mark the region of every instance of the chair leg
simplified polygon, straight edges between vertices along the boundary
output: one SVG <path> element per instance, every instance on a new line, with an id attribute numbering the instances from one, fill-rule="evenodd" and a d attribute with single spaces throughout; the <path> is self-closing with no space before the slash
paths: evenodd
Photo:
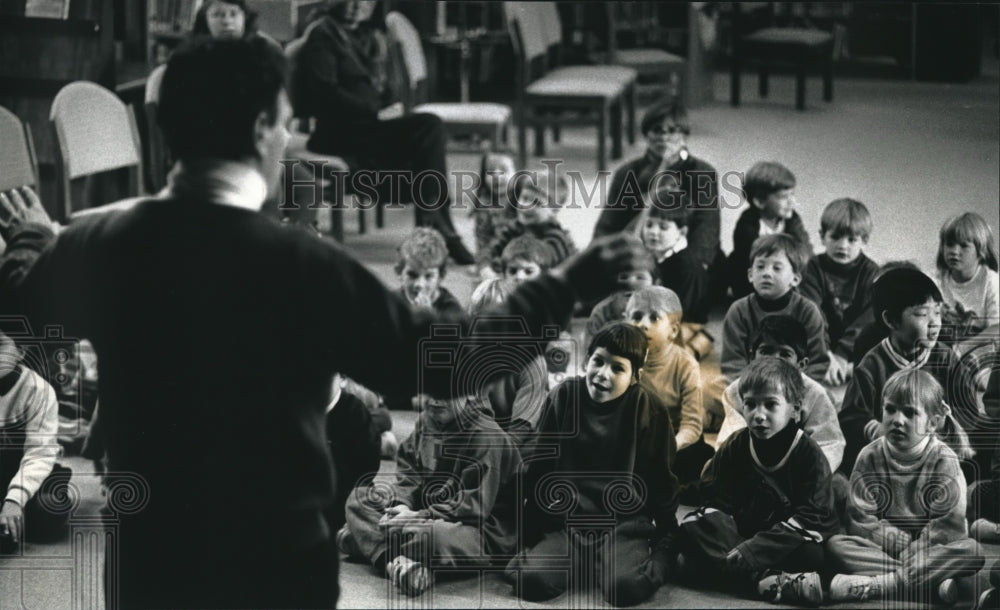
<path id="1" fill-rule="evenodd" d="M 358 230 L 359 234 L 365 234 L 367 231 L 366 216 L 365 210 L 359 207 L 358 212 Z"/>
<path id="2" fill-rule="evenodd" d="M 542 122 L 534 123 L 535 147 L 535 156 L 542 157 L 545 155 L 545 131 L 546 125 Z"/>
<path id="3" fill-rule="evenodd" d="M 737 50 L 733 55 L 731 62 L 730 78 L 731 100 L 731 106 L 740 106 L 740 101 L 741 88 L 740 79 L 741 63 L 739 57 L 739 53 Z"/>
<path id="4" fill-rule="evenodd" d="M 769 65 L 766 59 L 760 63 L 759 78 L 759 96 L 762 98 L 767 98 L 769 94 Z"/>
<path id="5" fill-rule="evenodd" d="M 807 63 L 804 58 L 800 58 L 796 65 L 796 109 L 801 111 L 805 109 L 806 86 L 806 71 Z"/>
<path id="6" fill-rule="evenodd" d="M 344 212 L 344 208 L 338 205 L 329 205 L 330 223 L 330 233 L 337 242 L 343 243 L 344 239 L 344 225 L 343 220 Z"/>
<path id="7" fill-rule="evenodd" d="M 823 67 L 823 100 L 826 102 L 831 102 L 833 98 L 833 61 L 832 52 L 828 52 L 824 54 Z"/>
<path id="8" fill-rule="evenodd" d="M 597 162 L 597 169 L 599 173 L 606 169 L 606 146 L 608 119 L 608 108 L 605 104 L 600 111 L 598 119 L 597 132 L 598 142 L 597 153 L 598 157 Z"/>
<path id="9" fill-rule="evenodd" d="M 623 153 L 623 148 L 622 144 L 623 138 L 622 120 L 623 108 L 623 100 L 619 99 L 614 101 L 611 107 L 611 124 L 610 124 L 612 140 L 612 147 L 611 156 L 613 160 L 617 160 L 621 158 Z"/>
<path id="10" fill-rule="evenodd" d="M 384 215 L 384 208 L 385 204 L 381 196 L 375 207 L 375 226 L 380 229 L 384 228 L 385 224 Z"/>
<path id="11" fill-rule="evenodd" d="M 558 144 L 561 140 L 561 129 L 560 125 L 554 123 L 552 126 L 552 134 L 553 142 Z M 553 120 L 555 120 L 555 113 L 553 113 Z"/>
<path id="12" fill-rule="evenodd" d="M 523 116 L 518 125 L 518 147 L 519 167 L 523 168 L 527 167 L 527 126 Z"/>
<path id="13" fill-rule="evenodd" d="M 636 141 L 636 117 L 637 93 L 638 85 L 634 81 L 629 88 L 626 98 L 627 105 L 628 137 L 629 145 L 634 145 Z"/>

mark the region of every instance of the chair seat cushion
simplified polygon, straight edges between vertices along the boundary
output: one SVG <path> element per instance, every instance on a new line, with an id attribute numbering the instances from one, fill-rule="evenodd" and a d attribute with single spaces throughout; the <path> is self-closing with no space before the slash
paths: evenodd
<path id="1" fill-rule="evenodd" d="M 635 48 L 618 50 L 615 55 L 614 63 L 619 65 L 631 67 L 638 67 L 676 65 L 684 65 L 686 60 L 682 57 L 668 52 L 662 49 L 656 48 Z"/>
<path id="2" fill-rule="evenodd" d="M 638 74 L 633 68 L 617 65 L 576 65 L 572 66 L 565 66 L 554 69 L 550 74 L 563 75 L 562 78 L 590 78 L 611 81 L 622 86 L 626 86 L 636 81 Z"/>
<path id="3" fill-rule="evenodd" d="M 764 28 L 744 37 L 744 42 L 786 45 L 799 45 L 813 47 L 828 44 L 832 41 L 832 34 L 821 30 L 801 28 Z"/>
<path id="4" fill-rule="evenodd" d="M 419 113 L 428 113 L 438 116 L 443 122 L 455 124 L 474 123 L 478 124 L 485 123 L 505 124 L 509 121 L 512 114 L 511 108 L 507 105 L 491 103 L 429 103 L 416 106 L 413 111 Z"/>
<path id="5" fill-rule="evenodd" d="M 622 95 L 628 83 L 608 78 L 598 72 L 584 72 L 580 71 L 566 72 L 570 68 L 564 68 L 547 74 L 526 87 L 525 92 L 529 95 L 543 95 L 575 97 L 593 97 L 614 98 Z"/>

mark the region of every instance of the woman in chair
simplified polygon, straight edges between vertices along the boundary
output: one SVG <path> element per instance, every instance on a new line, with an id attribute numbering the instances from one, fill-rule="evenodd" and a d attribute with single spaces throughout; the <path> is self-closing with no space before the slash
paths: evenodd
<path id="1" fill-rule="evenodd" d="M 320 15 L 318 23 L 312 28 L 298 56 L 293 84 L 297 114 L 316 117 L 317 125 L 308 145 L 314 152 L 356 159 L 361 167 L 355 169 L 407 171 L 413 177 L 427 171 L 441 179 L 403 180 L 402 192 L 396 194 L 404 201 L 386 201 L 392 203 L 411 202 L 415 204 L 416 225 L 434 227 L 445 237 L 450 255 L 460 265 L 472 264 L 475 260 L 456 233 L 451 217 L 445 154 L 446 136 L 442 121 L 432 114 L 416 113 L 390 119 L 379 119 L 379 112 L 392 98 L 388 67 L 388 47 L 382 33 L 370 20 L 377 4 L 373 1 L 333 0 Z"/>

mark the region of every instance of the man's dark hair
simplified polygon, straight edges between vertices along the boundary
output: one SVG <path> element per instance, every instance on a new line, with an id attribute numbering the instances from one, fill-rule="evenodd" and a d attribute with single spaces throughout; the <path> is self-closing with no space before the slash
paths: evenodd
<path id="1" fill-rule="evenodd" d="M 257 27 L 258 13 L 250 8 L 246 0 L 221 0 L 223 2 L 237 6 L 242 12 L 244 16 L 244 37 L 249 36 L 257 31 Z M 212 6 L 214 0 L 206 0 L 201 6 L 196 13 L 192 28 L 192 35 L 201 36 L 206 36 L 210 35 L 210 31 L 208 27 L 207 16 L 208 9 Z"/>
<path id="2" fill-rule="evenodd" d="M 639 370 L 644 364 L 648 347 L 648 341 L 644 333 L 636 327 L 624 322 L 611 322 L 595 334 L 588 347 L 587 352 L 588 360 L 597 348 L 605 348 L 611 355 L 628 359 L 632 366 L 632 374 L 634 379 L 638 379 Z"/>
<path id="3" fill-rule="evenodd" d="M 648 109 L 641 119 L 640 124 L 641 133 L 646 134 L 655 126 L 663 123 L 669 120 L 683 131 L 686 135 L 690 133 L 690 125 L 687 112 L 682 102 L 676 98 L 671 99 L 659 102 Z"/>
<path id="4" fill-rule="evenodd" d="M 162 82 L 157 117 L 168 146 L 176 159 L 207 158 L 239 160 L 256 154 L 254 124 L 262 111 L 271 124 L 276 120 L 278 95 L 284 87 L 286 75 L 285 57 L 273 44 L 260 37 L 237 40 L 219 40 L 198 37 L 185 44 L 174 53 L 168 63 Z"/>
<path id="5" fill-rule="evenodd" d="M 800 360 L 807 355 L 808 334 L 802 322 L 793 316 L 778 314 L 762 317 L 752 341 L 749 357 L 751 361 L 757 349 L 763 341 L 769 341 L 775 344 L 791 347 L 795 352 L 798 359 Z"/>

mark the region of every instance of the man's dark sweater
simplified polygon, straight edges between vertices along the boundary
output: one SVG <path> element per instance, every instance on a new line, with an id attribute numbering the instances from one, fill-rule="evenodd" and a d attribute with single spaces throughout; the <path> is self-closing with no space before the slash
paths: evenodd
<path id="1" fill-rule="evenodd" d="M 655 521 L 659 535 L 666 535 L 676 529 L 677 479 L 670 469 L 676 452 L 672 427 L 666 409 L 637 384 L 631 387 L 619 398 L 605 403 L 595 403 L 589 396 L 584 378 L 578 377 L 563 382 L 551 392 L 546 402 L 537 434 L 524 450 L 526 470 L 524 492 L 528 500 L 526 519 L 531 534 L 540 534 L 565 528 L 566 519 L 574 517 L 606 517 L 621 522 L 636 514 L 646 515 Z M 566 485 L 575 487 L 577 502 L 568 504 L 564 492 Z M 636 476 L 645 486 L 644 492 L 631 478 Z M 609 494 L 608 490 L 620 487 L 624 494 Z M 644 498 L 644 504 L 631 504 Z"/>
<path id="2" fill-rule="evenodd" d="M 870 297 L 872 281 L 879 268 L 877 264 L 862 253 L 856 260 L 845 265 L 838 263 L 824 253 L 811 258 L 802 277 L 799 292 L 819 306 L 828 323 L 830 349 L 851 362 L 855 340 L 863 327 L 873 319 L 870 312 Z"/>
<path id="3" fill-rule="evenodd" d="M 689 196 L 691 203 L 687 238 L 692 257 L 705 267 L 712 264 L 720 250 L 720 226 L 721 220 L 717 173 L 714 167 L 702 160 L 690 155 L 686 159 L 680 160 L 662 171 L 679 178 L 681 188 Z M 616 170 L 612 176 L 605 204 L 594 230 L 594 238 L 623 231 L 644 207 L 643 197 L 647 195 L 651 187 L 662 183 L 663 178 L 654 179 L 658 172 L 661 158 L 648 150 L 645 155 L 627 162 Z"/>
<path id="4" fill-rule="evenodd" d="M 452 370 L 422 369 L 416 353 L 422 338 L 431 337 L 432 315 L 416 312 L 338 246 L 299 229 L 285 227 L 251 210 L 197 200 L 144 201 L 129 211 L 96 215 L 78 221 L 54 238 L 49 228 L 31 224 L 16 228 L 0 266 L 0 313 L 28 316 L 35 330 L 58 324 L 67 336 L 90 338 L 98 355 L 101 405 L 110 471 L 138 473 L 149 492 L 147 505 L 128 518 L 136 525 L 129 547 L 135 550 L 179 540 L 197 540 L 200 549 L 221 548 L 254 533 L 261 549 L 305 548 L 327 538 L 322 512 L 335 498 L 333 469 L 326 444 L 323 419 L 333 371 L 339 371 L 373 390 L 410 396 L 419 389 L 442 396 L 454 391 Z M 505 304 L 509 313 L 523 317 L 534 331 L 569 317 L 575 295 L 566 283 L 547 276 L 521 285 Z M 120 539 L 129 536 L 123 520 Z"/>

